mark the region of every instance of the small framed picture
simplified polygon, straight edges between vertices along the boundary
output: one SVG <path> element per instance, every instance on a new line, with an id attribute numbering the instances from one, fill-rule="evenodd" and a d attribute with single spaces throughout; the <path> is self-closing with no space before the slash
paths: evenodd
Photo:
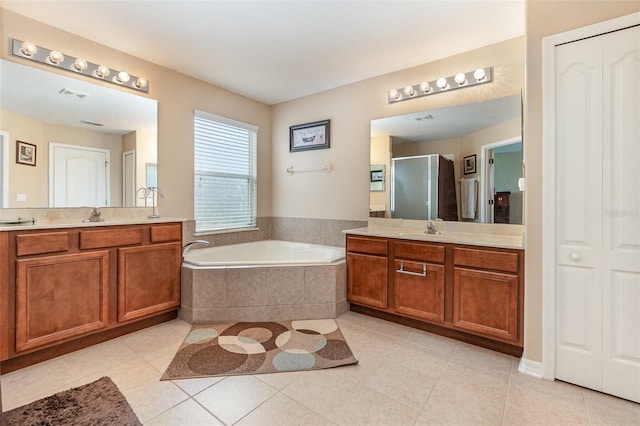
<path id="1" fill-rule="evenodd" d="M 464 174 L 471 174 L 476 173 L 476 155 L 474 154 L 475 155 L 465 156 L 463 162 L 463 166 Z"/>
<path id="2" fill-rule="evenodd" d="M 382 171 L 371 171 L 370 174 L 370 182 L 380 182 L 384 180 L 384 172 Z"/>
<path id="3" fill-rule="evenodd" d="M 330 137 L 330 120 L 324 120 L 315 122 L 291 126 L 290 127 L 290 152 L 294 152 L 318 149 L 326 149 L 330 147 L 329 143 Z"/>
<path id="4" fill-rule="evenodd" d="M 16 141 L 16 163 L 25 165 L 36 166 L 36 145 L 21 141 Z"/>

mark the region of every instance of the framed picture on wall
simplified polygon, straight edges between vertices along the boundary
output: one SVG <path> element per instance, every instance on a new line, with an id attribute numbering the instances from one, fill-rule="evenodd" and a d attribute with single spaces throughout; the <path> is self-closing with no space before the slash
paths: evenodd
<path id="1" fill-rule="evenodd" d="M 21 141 L 16 141 L 16 163 L 25 165 L 36 166 L 36 145 Z"/>
<path id="2" fill-rule="evenodd" d="M 463 160 L 463 166 L 464 174 L 471 174 L 476 173 L 476 155 L 474 154 L 475 155 L 465 156 Z"/>
<path id="3" fill-rule="evenodd" d="M 329 143 L 330 131 L 330 119 L 321 121 L 291 126 L 290 127 L 290 152 L 294 152 L 317 149 L 326 149 L 330 147 Z"/>

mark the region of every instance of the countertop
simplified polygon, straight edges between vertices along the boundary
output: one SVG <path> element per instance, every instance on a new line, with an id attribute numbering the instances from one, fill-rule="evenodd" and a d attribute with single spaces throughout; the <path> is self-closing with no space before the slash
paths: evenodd
<path id="1" fill-rule="evenodd" d="M 64 228 L 102 227 L 123 225 L 157 224 L 175 222 L 183 222 L 187 219 L 179 218 L 161 217 L 156 219 L 142 218 L 128 218 L 106 219 L 101 222 L 84 222 L 80 219 L 74 220 L 36 220 L 35 224 L 30 223 L 16 224 L 10 224 L 4 225 L 0 223 L 0 232 L 7 231 L 18 231 L 43 229 Z"/>
<path id="2" fill-rule="evenodd" d="M 488 227 L 484 223 L 477 227 L 465 225 L 458 227 L 456 223 L 444 222 L 434 222 L 435 227 L 442 233 L 438 234 L 425 234 L 426 226 L 411 226 L 406 223 L 411 221 L 402 221 L 399 226 L 379 225 L 383 222 L 369 220 L 369 227 L 346 230 L 342 232 L 349 235 L 357 235 L 431 242 L 472 245 L 478 246 L 517 249 L 524 249 L 524 240 L 522 231 L 518 228 L 504 231 L 505 227 Z"/>

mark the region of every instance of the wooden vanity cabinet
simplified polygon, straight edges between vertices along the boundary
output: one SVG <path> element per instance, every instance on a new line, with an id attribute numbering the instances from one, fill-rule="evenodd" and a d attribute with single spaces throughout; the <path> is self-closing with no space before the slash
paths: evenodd
<path id="1" fill-rule="evenodd" d="M 348 279 L 347 294 L 349 300 L 367 306 L 378 308 L 388 308 L 388 245 L 385 239 L 351 237 L 347 238 L 347 263 Z"/>
<path id="2" fill-rule="evenodd" d="M 393 275 L 394 309 L 396 313 L 427 320 L 437 323 L 444 323 L 445 299 L 445 272 L 444 263 L 445 251 L 444 246 L 438 245 L 403 242 L 393 242 L 393 249 Z"/>
<path id="3" fill-rule="evenodd" d="M 347 235 L 347 275 L 348 297 L 352 310 L 419 328 L 518 356 L 522 354 L 523 338 L 523 304 L 524 251 L 519 249 L 496 248 L 352 235 Z M 382 272 L 387 267 L 387 276 Z"/>
<path id="4" fill-rule="evenodd" d="M 9 326 L 2 329 L 5 344 L 0 346 L 0 360 L 9 360 L 3 363 L 3 370 L 19 368 L 114 336 L 169 319 L 166 315 L 173 311 L 173 318 L 180 304 L 181 223 L 70 228 L 63 229 L 2 232 L 0 240 L 6 255 L 0 257 L 4 285 L 0 290 L 7 295 L 0 307 L 0 314 Z"/>

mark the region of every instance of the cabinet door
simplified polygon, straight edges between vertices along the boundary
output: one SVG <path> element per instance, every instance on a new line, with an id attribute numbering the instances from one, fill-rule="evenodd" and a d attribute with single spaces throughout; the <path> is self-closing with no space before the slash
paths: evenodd
<path id="1" fill-rule="evenodd" d="M 347 258 L 348 280 L 348 301 L 355 303 L 380 308 L 387 308 L 387 258 L 385 257 L 353 253 L 348 253 Z"/>
<path id="2" fill-rule="evenodd" d="M 420 318 L 440 323 L 444 323 L 444 266 L 442 265 L 395 259 L 394 264 L 394 309 L 398 313 Z"/>
<path id="3" fill-rule="evenodd" d="M 118 321 L 126 321 L 174 309 L 180 305 L 180 283 L 181 249 L 180 242 L 117 249 L 119 254 L 118 273 Z"/>
<path id="4" fill-rule="evenodd" d="M 485 271 L 456 267 L 454 271 L 453 310 L 453 326 L 457 328 L 503 340 L 515 342 L 518 338 L 517 332 L 518 326 L 518 275 Z"/>
<path id="5" fill-rule="evenodd" d="M 16 260 L 16 348 L 18 352 L 50 344 L 106 327 L 108 319 L 109 255 L 108 251 L 91 252 Z"/>

